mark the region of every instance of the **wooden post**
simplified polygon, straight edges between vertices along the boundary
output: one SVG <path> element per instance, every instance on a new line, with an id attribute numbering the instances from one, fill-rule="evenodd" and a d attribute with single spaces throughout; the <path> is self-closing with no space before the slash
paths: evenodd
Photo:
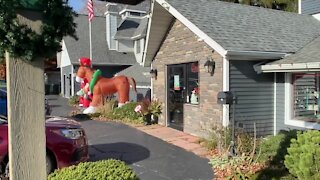
<path id="1" fill-rule="evenodd" d="M 8 113 L 9 151 L 10 180 L 44 180 L 47 178 L 46 171 L 46 147 L 45 124 L 45 113 L 44 76 L 44 62 L 42 59 L 38 59 L 28 62 L 21 59 L 11 57 L 9 53 L 6 53 L 7 79 Z M 18 15 L 19 22 L 28 26 L 37 32 L 40 26 L 38 17 L 41 17 L 36 13 L 28 12 L 24 11 Z"/>
<path id="2" fill-rule="evenodd" d="M 43 60 L 37 60 L 29 63 L 20 59 L 13 58 L 6 52 L 7 78 L 8 106 L 9 143 L 9 156 L 10 180 L 46 180 L 46 165 L 45 156 L 46 152 L 45 123 L 45 109 L 44 105 L 45 101 L 44 90 L 44 79 Z"/>

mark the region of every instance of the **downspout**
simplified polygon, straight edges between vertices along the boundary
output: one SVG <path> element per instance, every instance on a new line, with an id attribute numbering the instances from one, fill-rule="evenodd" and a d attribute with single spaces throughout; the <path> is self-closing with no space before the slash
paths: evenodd
<path id="1" fill-rule="evenodd" d="M 229 73 L 230 69 L 229 64 L 229 58 L 228 60 L 226 56 L 224 56 L 223 59 L 223 91 L 229 91 Z M 223 123 L 222 123 L 224 127 L 227 127 L 229 124 L 229 107 L 231 107 L 227 104 L 224 104 L 223 107 Z"/>

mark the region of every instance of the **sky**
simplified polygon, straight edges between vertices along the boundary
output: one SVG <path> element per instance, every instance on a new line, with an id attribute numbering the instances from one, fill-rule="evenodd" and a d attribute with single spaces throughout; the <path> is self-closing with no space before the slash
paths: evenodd
<path id="1" fill-rule="evenodd" d="M 87 0 L 69 0 L 69 3 L 71 7 L 73 7 L 74 10 L 78 12 L 79 10 L 83 9 L 84 5 L 85 7 L 86 1 Z"/>

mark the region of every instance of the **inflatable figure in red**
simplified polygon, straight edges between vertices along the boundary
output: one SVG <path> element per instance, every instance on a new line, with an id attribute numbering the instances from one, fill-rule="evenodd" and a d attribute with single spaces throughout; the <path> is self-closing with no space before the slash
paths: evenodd
<path id="1" fill-rule="evenodd" d="M 101 76 L 101 71 L 99 70 L 94 71 L 91 67 L 81 62 L 80 59 L 80 66 L 77 72 L 76 79 L 77 82 L 81 82 L 83 79 L 87 79 L 90 83 L 90 89 L 89 94 L 93 95 L 92 101 L 87 109 L 85 109 L 83 113 L 85 114 L 96 113 L 97 107 L 103 105 L 103 97 L 114 94 L 114 93 L 118 93 L 119 103 L 119 107 L 123 106 L 127 102 L 129 101 L 129 97 L 130 85 L 136 93 L 136 84 L 135 80 L 131 77 L 122 76 L 122 75 L 111 78 L 106 78 Z"/>
<path id="2" fill-rule="evenodd" d="M 77 93 L 78 96 L 80 96 L 79 105 L 79 106 L 83 107 L 82 106 L 86 108 L 89 107 L 92 97 L 93 96 L 88 94 L 89 88 L 88 90 L 89 84 L 90 82 L 85 78 L 84 78 L 81 83 L 80 89 Z M 79 59 L 81 65 L 82 64 L 86 66 L 91 67 L 92 67 L 91 59 L 84 57 L 83 57 Z"/>

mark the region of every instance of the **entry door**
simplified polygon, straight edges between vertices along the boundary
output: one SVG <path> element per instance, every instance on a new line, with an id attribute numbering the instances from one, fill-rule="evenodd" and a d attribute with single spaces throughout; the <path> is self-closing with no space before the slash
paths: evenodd
<path id="1" fill-rule="evenodd" d="M 168 77 L 167 75 L 168 81 L 168 86 L 167 84 L 168 90 L 167 88 L 168 92 L 167 100 L 168 104 L 167 108 L 168 116 L 168 125 L 173 128 L 180 130 L 183 130 L 183 114 L 184 110 L 183 107 L 186 97 L 186 86 L 185 88 L 186 81 L 185 66 L 183 65 L 171 65 L 169 66 L 168 67 Z"/>

